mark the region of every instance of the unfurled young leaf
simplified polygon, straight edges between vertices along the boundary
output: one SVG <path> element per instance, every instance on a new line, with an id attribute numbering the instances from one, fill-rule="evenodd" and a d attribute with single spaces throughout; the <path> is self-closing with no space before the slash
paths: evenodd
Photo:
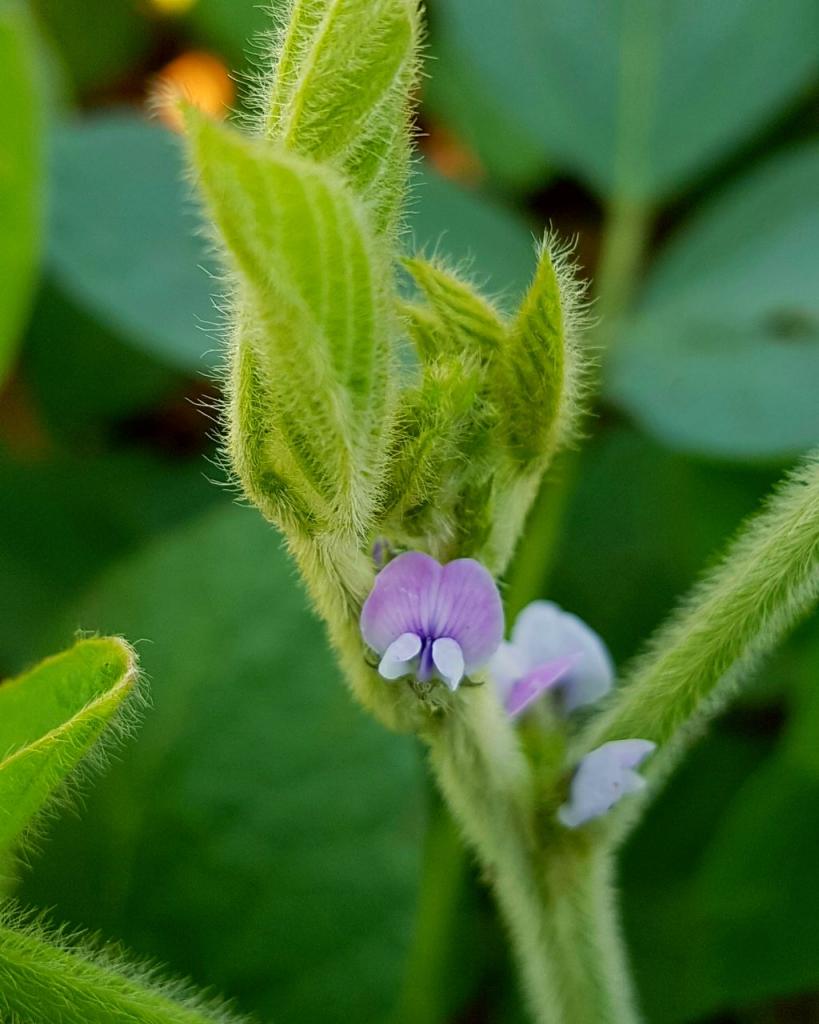
<path id="1" fill-rule="evenodd" d="M 548 462 L 557 450 L 569 440 L 581 409 L 582 367 L 577 335 L 582 323 L 582 287 L 573 277 L 565 249 L 561 250 L 548 236 L 540 249 L 537 270 L 497 361 L 497 393 L 501 425 L 508 447 L 515 460 L 523 464 Z"/>
<path id="2" fill-rule="evenodd" d="M 233 131 L 190 114 L 188 123 L 193 159 L 200 185 L 236 279 L 235 297 L 237 320 L 231 353 L 232 459 L 249 492 L 278 521 L 291 525 L 295 519 L 306 528 L 367 530 L 380 482 L 391 417 L 390 375 L 392 323 L 389 264 L 381 244 L 374 237 L 364 209 L 336 172 L 264 141 L 243 138 Z"/>
<path id="3" fill-rule="evenodd" d="M 25 674 L 0 684 L 0 853 L 9 848 L 70 774 L 93 749 L 105 731 L 119 720 L 126 702 L 134 693 L 137 682 L 136 658 L 130 647 L 118 638 L 95 638 L 81 641 L 69 650 L 44 661 Z"/>
<path id="4" fill-rule="evenodd" d="M 409 160 L 409 95 L 415 76 L 420 29 L 417 0 L 292 0 L 282 18 L 285 26 L 274 45 L 274 71 L 260 98 L 262 133 L 295 152 L 332 165 L 346 176 L 352 188 L 372 206 L 377 229 L 393 228 L 406 183 Z"/>
<path id="5" fill-rule="evenodd" d="M 218 1002 L 199 997 L 183 984 L 163 981 L 156 970 L 129 964 L 118 951 L 93 948 L 80 942 L 67 942 L 64 935 L 48 937 L 39 926 L 7 916 L 0 924 L 0 1016 L 20 1024 L 130 1024 L 238 1024 L 239 1019 Z"/>
<path id="6" fill-rule="evenodd" d="M 504 343 L 505 326 L 497 310 L 468 283 L 454 273 L 435 263 L 417 257 L 404 262 L 429 305 L 434 316 L 434 335 L 437 339 L 436 354 L 446 353 L 476 358 L 487 365 L 494 360 Z"/>

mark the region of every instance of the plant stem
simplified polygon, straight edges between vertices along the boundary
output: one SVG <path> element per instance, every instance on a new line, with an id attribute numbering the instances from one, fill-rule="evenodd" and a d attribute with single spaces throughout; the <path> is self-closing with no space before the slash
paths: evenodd
<path id="1" fill-rule="evenodd" d="M 649 208 L 642 202 L 620 194 L 612 198 L 607 210 L 607 217 L 603 235 L 601 253 L 596 278 L 597 301 L 594 312 L 599 321 L 595 339 L 607 346 L 611 343 L 617 321 L 629 307 L 641 269 L 646 245 L 651 228 L 652 217 Z"/>
<path id="2" fill-rule="evenodd" d="M 532 1018 L 539 1024 L 634 1024 L 636 1018 L 624 952 L 616 921 L 609 859 L 589 845 L 589 838 L 542 825 L 531 772 L 516 742 L 513 730 L 498 708 L 496 698 L 488 687 L 478 687 L 466 694 L 461 715 L 446 715 L 428 737 L 431 762 L 444 794 L 492 884 L 516 954 Z"/>

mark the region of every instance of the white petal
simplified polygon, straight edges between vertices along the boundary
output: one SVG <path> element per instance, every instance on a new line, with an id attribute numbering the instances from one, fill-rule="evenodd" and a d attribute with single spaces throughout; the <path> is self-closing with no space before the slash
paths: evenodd
<path id="1" fill-rule="evenodd" d="M 403 634 L 390 644 L 382 657 L 378 670 L 382 677 L 389 680 L 397 679 L 412 672 L 414 668 L 412 662 L 420 653 L 422 646 L 422 641 L 416 634 L 407 632 Z"/>
<path id="2" fill-rule="evenodd" d="M 561 686 L 564 697 L 564 708 L 567 713 L 583 705 L 596 701 L 610 689 L 614 680 L 614 667 L 608 651 L 600 637 L 578 617 L 563 610 L 552 602 L 534 601 L 518 615 L 512 634 L 512 641 L 532 668 L 539 664 L 572 654 L 578 655 L 577 662 Z"/>
<path id="3" fill-rule="evenodd" d="M 450 690 L 455 691 L 463 677 L 465 664 L 462 650 L 459 644 L 453 639 L 446 637 L 434 640 L 432 647 L 432 656 L 433 662 L 439 674 Z"/>
<path id="4" fill-rule="evenodd" d="M 592 751 L 581 760 L 571 784 L 569 800 L 559 810 L 557 815 L 560 822 L 568 827 L 574 828 L 604 814 L 625 795 L 637 792 L 645 786 L 645 780 L 634 770 L 657 746 L 650 741 L 635 739 L 619 741 L 611 741 Z"/>

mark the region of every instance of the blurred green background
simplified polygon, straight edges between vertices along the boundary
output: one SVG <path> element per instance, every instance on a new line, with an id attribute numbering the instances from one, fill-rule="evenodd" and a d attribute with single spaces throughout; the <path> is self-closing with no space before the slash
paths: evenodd
<path id="1" fill-rule="evenodd" d="M 479 881 L 425 829 L 433 801 L 414 744 L 384 733 L 351 704 L 274 531 L 234 498 L 215 459 L 221 285 L 181 168 L 178 136 L 162 99 L 168 79 L 217 116 L 242 109 L 268 15 L 252 0 L 0 0 L 0 578 L 0 677 L 17 672 L 86 629 L 121 632 L 137 644 L 154 696 L 142 730 L 82 802 L 55 821 L 22 872 L 17 894 L 59 920 L 90 928 L 234 998 L 239 1009 L 282 1024 L 394 1021 L 397 1002 L 414 1023 L 517 1024 L 522 1018 L 498 923 Z M 515 298 L 533 269 L 533 239 L 547 225 L 576 240 L 582 272 L 592 280 L 603 391 L 581 452 L 553 472 L 508 585 L 516 603 L 546 594 L 584 617 L 605 636 L 619 662 L 629 657 L 778 476 L 819 437 L 819 4 L 803 0 L 429 0 L 428 72 L 420 87 L 420 152 L 407 241 L 465 260 L 491 291 Z M 622 871 L 626 925 L 646 1017 L 652 1024 L 819 1022 L 819 628 L 806 623 L 690 757 L 626 850 Z"/>

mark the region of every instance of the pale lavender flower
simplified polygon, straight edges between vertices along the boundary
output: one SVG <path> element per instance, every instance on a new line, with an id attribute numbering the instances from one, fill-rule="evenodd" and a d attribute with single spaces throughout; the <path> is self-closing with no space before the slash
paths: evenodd
<path id="1" fill-rule="evenodd" d="M 575 828 L 606 813 L 625 795 L 637 792 L 645 787 L 646 781 L 635 770 L 656 748 L 656 743 L 636 738 L 606 742 L 582 758 L 572 779 L 569 800 L 559 808 L 557 816 L 560 822 L 570 828 Z"/>
<path id="2" fill-rule="evenodd" d="M 395 558 L 377 575 L 373 588 L 362 609 L 360 625 L 364 642 L 382 656 L 378 671 L 388 681 L 412 674 L 423 683 L 435 677 L 439 678 L 454 692 L 463 678 L 483 667 L 495 652 L 503 636 L 504 622 L 501 599 L 491 573 L 476 560 L 465 558 L 442 565 L 430 556 L 419 552 L 407 552 Z"/>
<path id="3" fill-rule="evenodd" d="M 547 689 L 554 688 L 560 691 L 564 713 L 569 713 L 578 707 L 596 701 L 611 688 L 614 678 L 614 667 L 608 651 L 600 637 L 578 617 L 547 601 L 534 601 L 517 616 L 510 642 L 501 644 L 490 665 L 490 672 L 508 713 L 514 717 L 526 709 Z"/>

